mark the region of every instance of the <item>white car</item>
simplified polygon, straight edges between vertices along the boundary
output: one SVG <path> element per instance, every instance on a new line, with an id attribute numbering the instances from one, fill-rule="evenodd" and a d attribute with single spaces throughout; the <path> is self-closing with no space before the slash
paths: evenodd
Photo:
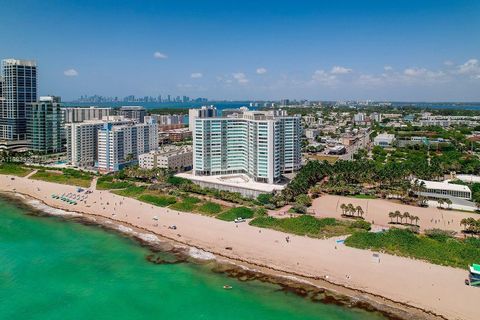
<path id="1" fill-rule="evenodd" d="M 247 221 L 246 220 L 240 217 L 238 219 L 237 217 L 234 221 L 235 223 L 239 223 Z"/>

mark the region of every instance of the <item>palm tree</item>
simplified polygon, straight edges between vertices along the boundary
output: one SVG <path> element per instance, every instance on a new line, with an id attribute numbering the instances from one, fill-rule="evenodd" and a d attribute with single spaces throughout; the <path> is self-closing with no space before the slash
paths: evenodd
<path id="1" fill-rule="evenodd" d="M 408 212 L 404 212 L 404 214 L 402 216 L 402 222 L 404 217 L 406 222 L 404 223 L 407 223 L 407 218 L 408 220 L 410 218 L 410 214 Z"/>
<path id="2" fill-rule="evenodd" d="M 441 198 L 437 200 L 438 204 L 438 208 L 442 208 L 442 206 L 445 202 L 444 199 Z"/>
<path id="3" fill-rule="evenodd" d="M 445 198 L 445 203 L 447 204 L 447 208 L 450 209 L 450 204 L 451 206 L 452 202 L 451 200 L 447 198 L 446 200 Z"/>
<path id="4" fill-rule="evenodd" d="M 345 215 L 345 213 L 347 209 L 347 204 L 346 206 L 343 202 L 340 206 L 340 207 L 342 211 L 342 215 Z"/>
<path id="5" fill-rule="evenodd" d="M 355 209 L 357 213 L 360 217 L 363 216 L 364 212 L 361 206 L 357 206 Z"/>
<path id="6" fill-rule="evenodd" d="M 351 204 L 348 204 L 348 211 L 350 216 L 354 216 L 355 214 L 355 206 L 354 208 L 353 204 L 349 203 Z"/>
<path id="7" fill-rule="evenodd" d="M 418 226 L 419 217 L 417 216 L 413 216 L 413 219 L 411 219 L 415 221 L 415 225 Z"/>
<path id="8" fill-rule="evenodd" d="M 468 220 L 467 218 L 463 218 L 462 220 L 461 218 L 460 225 L 461 226 L 463 225 L 464 226 L 464 230 L 468 229 L 467 228 Z"/>
<path id="9" fill-rule="evenodd" d="M 398 210 L 394 212 L 395 216 L 397 220 L 397 222 L 396 220 L 397 224 L 399 223 L 398 218 L 402 218 L 403 220 L 403 217 L 400 211 L 399 212 Z"/>
<path id="10" fill-rule="evenodd" d="M 393 219 L 396 217 L 395 212 L 389 212 L 389 214 L 388 215 L 391 220 L 391 222 L 389 222 L 393 224 Z"/>

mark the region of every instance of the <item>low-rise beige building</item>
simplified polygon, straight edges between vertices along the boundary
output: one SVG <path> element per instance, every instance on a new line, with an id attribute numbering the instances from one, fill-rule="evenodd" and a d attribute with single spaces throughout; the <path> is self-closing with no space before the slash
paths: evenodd
<path id="1" fill-rule="evenodd" d="M 146 169 L 163 168 L 167 168 L 176 171 L 184 171 L 189 170 L 193 167 L 193 163 L 192 146 L 184 146 L 180 147 L 174 146 L 164 146 L 163 148 L 156 150 L 151 151 L 147 153 L 139 155 L 139 166 Z"/>

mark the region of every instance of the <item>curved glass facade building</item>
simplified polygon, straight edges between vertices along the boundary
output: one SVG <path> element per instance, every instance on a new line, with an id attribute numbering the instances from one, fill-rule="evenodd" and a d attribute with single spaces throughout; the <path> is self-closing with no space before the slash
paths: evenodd
<path id="1" fill-rule="evenodd" d="M 300 116 L 288 116 L 284 110 L 264 111 L 250 111 L 242 109 L 237 113 L 231 114 L 227 117 L 216 117 L 196 118 L 194 122 L 193 139 L 194 156 L 193 163 L 195 175 L 221 175 L 239 173 L 245 174 L 257 182 L 276 183 L 280 181 L 282 174 L 292 172 L 299 169 L 301 165 L 301 140 L 302 132 Z"/>

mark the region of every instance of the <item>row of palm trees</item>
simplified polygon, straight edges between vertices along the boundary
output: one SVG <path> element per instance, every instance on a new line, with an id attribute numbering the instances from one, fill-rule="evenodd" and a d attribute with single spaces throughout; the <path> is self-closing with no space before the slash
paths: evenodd
<path id="1" fill-rule="evenodd" d="M 403 224 L 407 224 L 408 220 L 410 220 L 410 225 L 413 225 L 413 221 L 415 221 L 415 225 L 418 226 L 419 217 L 417 216 L 412 215 L 408 212 L 404 212 L 403 215 L 400 211 L 396 210 L 398 211 L 391 212 L 390 211 L 388 215 L 391 220 L 391 222 L 389 223 Z M 393 219 L 396 219 L 396 222 L 393 221 Z M 405 218 L 405 223 L 403 221 Z"/>
<path id="2" fill-rule="evenodd" d="M 447 204 L 447 208 L 450 209 L 450 204 L 451 206 L 452 202 L 451 200 L 447 198 L 448 199 L 443 199 L 441 198 L 437 200 L 437 201 L 439 205 L 438 207 L 441 208 L 443 208 L 443 204 Z"/>
<path id="3" fill-rule="evenodd" d="M 480 234 L 480 219 L 475 220 L 474 218 L 471 217 L 467 218 L 463 218 L 459 224 L 464 226 L 464 231 L 468 233 L 476 234 Z"/>
<path id="4" fill-rule="evenodd" d="M 356 208 L 353 204 L 349 203 L 350 204 L 341 204 L 340 207 L 342 211 L 342 216 L 351 217 L 355 217 L 362 218 L 363 220 L 364 211 L 362 207 L 360 206 L 356 206 Z"/>

